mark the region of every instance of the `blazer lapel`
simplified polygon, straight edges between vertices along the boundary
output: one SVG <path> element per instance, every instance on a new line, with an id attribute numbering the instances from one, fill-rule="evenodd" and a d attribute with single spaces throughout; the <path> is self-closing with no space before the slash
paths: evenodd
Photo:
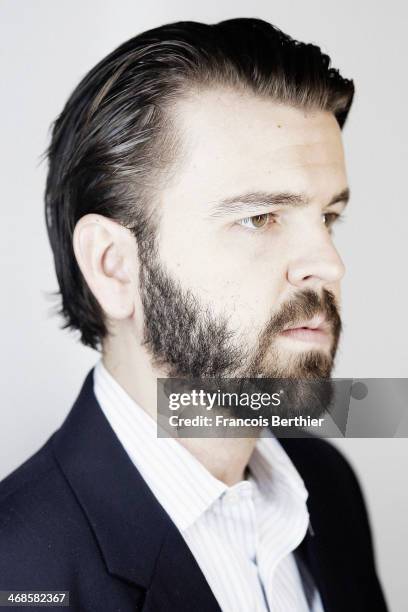
<path id="1" fill-rule="evenodd" d="M 147 593 L 143 612 L 166 612 L 172 610 L 183 612 L 190 612 L 195 609 L 204 612 L 222 612 L 195 559 L 185 543 L 180 534 L 177 530 L 169 530 L 158 560 L 156 571 L 151 585 Z"/>
<path id="2" fill-rule="evenodd" d="M 344 593 L 338 592 L 338 586 L 335 581 L 335 574 L 330 569 L 331 564 L 327 554 L 327 550 L 323 547 L 319 543 L 316 535 L 311 535 L 309 531 L 300 545 L 295 551 L 295 558 L 299 556 L 302 561 L 306 566 L 312 577 L 315 585 L 319 592 L 325 612 L 343 612 L 348 607 L 345 607 Z"/>
<path id="3" fill-rule="evenodd" d="M 206 612 L 220 612 L 219 607 L 202 573 L 183 538 L 167 514 L 152 493 L 124 450 L 98 404 L 93 391 L 93 370 L 88 375 L 76 402 L 61 427 L 54 435 L 52 441 L 55 456 L 88 520 L 97 540 L 109 573 L 146 590 L 145 610 L 189 612 L 196 607 Z"/>

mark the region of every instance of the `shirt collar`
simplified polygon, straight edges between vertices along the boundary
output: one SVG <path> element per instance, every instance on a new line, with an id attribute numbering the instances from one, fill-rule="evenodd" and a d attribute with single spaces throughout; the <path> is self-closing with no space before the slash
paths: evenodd
<path id="1" fill-rule="evenodd" d="M 282 447 L 278 440 L 269 429 L 265 428 L 262 432 L 251 457 L 249 463 L 249 469 L 262 495 L 268 498 L 276 498 L 284 487 L 300 504 L 305 503 L 308 497 L 308 492 L 302 478 L 287 454 Z"/>

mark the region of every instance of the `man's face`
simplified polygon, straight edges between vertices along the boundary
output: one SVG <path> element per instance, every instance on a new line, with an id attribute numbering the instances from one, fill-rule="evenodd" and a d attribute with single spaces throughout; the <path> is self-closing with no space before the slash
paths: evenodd
<path id="1" fill-rule="evenodd" d="M 332 113 L 320 111 L 307 112 L 238 91 L 212 90 L 178 102 L 175 112 L 176 129 L 180 130 L 183 146 L 182 158 L 173 179 L 161 193 L 155 253 L 141 253 L 141 294 L 145 315 L 144 339 L 156 363 L 167 366 L 169 374 L 182 376 L 229 375 L 254 376 L 329 376 L 332 366 L 341 326 L 338 310 L 343 264 L 333 244 L 330 227 L 345 205 L 347 184 L 340 129 Z M 288 327 L 308 326 L 319 328 L 287 331 Z"/>

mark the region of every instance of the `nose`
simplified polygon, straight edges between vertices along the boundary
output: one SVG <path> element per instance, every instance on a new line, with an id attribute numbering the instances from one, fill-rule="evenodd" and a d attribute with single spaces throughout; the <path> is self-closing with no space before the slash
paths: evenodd
<path id="1" fill-rule="evenodd" d="M 300 252 L 297 252 L 295 257 L 291 261 L 288 267 L 287 274 L 287 278 L 290 283 L 298 288 L 302 289 L 311 288 L 309 289 L 319 290 L 327 285 L 339 282 L 345 274 L 345 266 L 330 237 L 326 235 L 323 240 L 318 241 L 317 236 L 312 244 Z"/>

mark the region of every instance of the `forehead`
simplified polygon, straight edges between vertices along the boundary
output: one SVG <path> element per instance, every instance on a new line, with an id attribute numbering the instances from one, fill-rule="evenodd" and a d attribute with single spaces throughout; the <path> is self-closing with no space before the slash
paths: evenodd
<path id="1" fill-rule="evenodd" d="M 178 101 L 175 110 L 175 125 L 181 136 L 183 154 L 176 178 L 176 186 L 181 189 L 198 193 L 210 199 L 250 190 L 281 191 L 302 191 L 311 198 L 327 198 L 347 187 L 341 131 L 333 114 L 325 111 L 306 111 L 248 93 L 231 90 L 215 89 L 196 92 Z"/>

